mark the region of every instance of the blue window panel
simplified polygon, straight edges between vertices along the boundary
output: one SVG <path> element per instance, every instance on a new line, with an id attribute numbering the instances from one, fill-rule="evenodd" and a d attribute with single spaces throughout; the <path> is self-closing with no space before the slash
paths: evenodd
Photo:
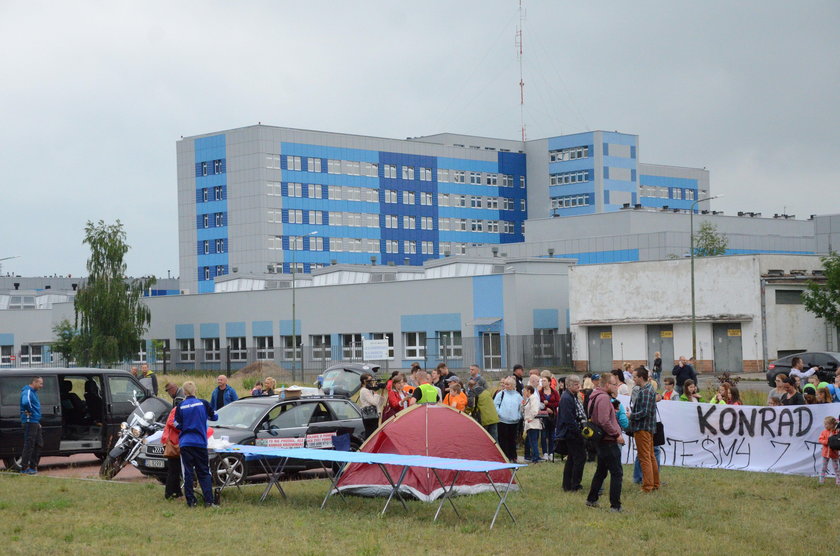
<path id="1" fill-rule="evenodd" d="M 401 332 L 422 332 L 433 333 L 438 331 L 461 330 L 461 317 L 460 313 L 447 313 L 443 314 L 423 314 L 403 315 L 400 317 L 401 327 Z"/>
<path id="2" fill-rule="evenodd" d="M 603 178 L 605 179 L 609 179 L 609 167 L 605 166 L 603 168 Z"/>
<path id="3" fill-rule="evenodd" d="M 220 328 L 218 323 L 201 323 L 199 326 L 201 338 L 216 338 L 220 337 L 219 332 Z"/>
<path id="4" fill-rule="evenodd" d="M 637 147 L 635 145 L 631 145 L 630 150 L 630 158 L 634 159 L 638 158 L 636 156 L 636 151 Z"/>
<path id="5" fill-rule="evenodd" d="M 603 150 L 603 155 L 605 156 L 609 156 L 609 144 L 605 142 L 604 142 L 602 146 Z"/>
<path id="6" fill-rule="evenodd" d="M 793 254 L 812 255 L 816 252 L 808 251 L 780 250 L 763 250 L 741 249 L 726 249 L 726 255 L 756 254 Z"/>
<path id="7" fill-rule="evenodd" d="M 698 183 L 696 179 L 663 176 L 649 175 L 640 175 L 639 178 L 640 185 L 645 185 L 665 187 L 683 187 L 693 189 L 697 189 Z"/>
<path id="8" fill-rule="evenodd" d="M 198 285 L 198 293 L 202 294 L 205 293 L 214 293 L 214 283 L 211 281 L 200 281 Z"/>
<path id="9" fill-rule="evenodd" d="M 280 152 L 285 155 L 298 156 L 310 158 L 322 158 L 322 168 L 323 172 L 327 171 L 326 159 L 343 160 L 366 162 L 378 162 L 379 155 L 378 151 L 325 146 L 321 145 L 313 145 L 298 143 L 281 142 L 280 147 Z M 303 160 L 302 168 L 305 163 Z"/>
<path id="10" fill-rule="evenodd" d="M 494 161 L 477 160 L 442 157 L 437 157 L 437 167 L 441 168 L 477 172 L 487 172 L 494 173 L 499 172 L 498 165 L 498 159 Z"/>
<path id="11" fill-rule="evenodd" d="M 201 203 L 196 207 L 197 215 L 208 214 L 213 214 L 219 212 L 227 212 L 227 202 L 223 200 L 219 201 L 214 200 Z"/>
<path id="12" fill-rule="evenodd" d="M 246 322 L 225 322 L 226 337 L 244 337 L 247 335 L 246 330 Z"/>
<path id="13" fill-rule="evenodd" d="M 631 181 L 636 182 L 637 180 L 637 171 L 634 167 L 634 169 L 631 169 Z"/>
<path id="14" fill-rule="evenodd" d="M 533 327 L 536 329 L 559 329 L 559 311 L 556 309 L 533 309 Z"/>
<path id="15" fill-rule="evenodd" d="M 585 158 L 558 162 L 550 162 L 548 167 L 549 169 L 549 173 L 558 173 L 585 170 L 594 170 L 594 157 Z"/>
<path id="16" fill-rule="evenodd" d="M 605 156 L 603 159 L 603 163 L 608 166 L 611 167 L 627 168 L 632 170 L 636 168 L 638 163 L 635 159 L 623 157 Z"/>
<path id="17" fill-rule="evenodd" d="M 472 278 L 473 292 L 473 317 L 477 318 L 486 317 L 503 317 L 504 313 L 503 298 L 504 300 L 503 276 L 499 275 L 490 275 L 488 276 L 477 276 Z"/>
<path id="18" fill-rule="evenodd" d="M 549 196 L 552 198 L 589 193 L 594 194 L 594 184 L 591 182 L 584 182 L 582 183 L 558 186 L 549 186 Z"/>
<path id="19" fill-rule="evenodd" d="M 218 134 L 216 135 L 194 139 L 195 162 L 205 161 L 209 161 L 226 158 L 226 138 L 225 134 Z"/>
<path id="20" fill-rule="evenodd" d="M 613 144 L 629 145 L 632 146 L 638 144 L 638 137 L 637 135 L 614 132 L 607 132 L 602 132 L 603 141 Z"/>
<path id="21" fill-rule="evenodd" d="M 292 336 L 292 319 L 287 320 L 280 320 L 278 324 L 279 324 L 279 335 L 284 336 Z M 295 319 L 295 335 L 301 336 L 301 319 Z M 302 338 L 302 343 L 305 343 Z"/>
<path id="22" fill-rule="evenodd" d="M 0 345 L 8 346 L 9 345 L 14 345 L 14 334 L 12 333 L 4 333 L 0 334 Z"/>
<path id="23" fill-rule="evenodd" d="M 283 207 L 287 209 L 316 210 L 326 211 L 367 213 L 376 214 L 380 212 L 380 203 L 359 201 L 343 201 L 324 199 L 318 199 L 291 197 L 283 199 Z M 386 205 L 390 207 L 394 205 Z"/>
<path id="24" fill-rule="evenodd" d="M 212 227 L 205 229 L 200 227 L 197 231 L 197 236 L 198 240 L 212 240 L 226 238 L 227 236 L 227 227 Z"/>
<path id="25" fill-rule="evenodd" d="M 308 183 L 324 185 L 339 185 L 361 187 L 365 187 L 375 189 L 379 188 L 379 178 L 368 176 L 358 176 L 342 174 L 330 174 L 325 171 L 321 173 L 285 170 L 283 173 L 283 179 L 292 182 Z"/>
<path id="26" fill-rule="evenodd" d="M 592 145 L 594 137 L 593 131 L 560 136 L 548 138 L 548 149 L 553 150 L 581 146 Z M 590 154 L 594 154 L 592 148 L 590 148 Z"/>

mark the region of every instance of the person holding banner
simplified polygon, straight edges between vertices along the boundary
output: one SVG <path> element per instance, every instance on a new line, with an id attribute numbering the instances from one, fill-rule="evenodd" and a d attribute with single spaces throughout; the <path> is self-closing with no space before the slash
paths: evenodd
<path id="1" fill-rule="evenodd" d="M 660 488 L 659 469 L 654 453 L 653 435 L 656 430 L 656 394 L 648 379 L 648 371 L 645 367 L 639 366 L 633 372 L 633 381 L 639 388 L 638 394 L 631 410 L 627 415 L 630 422 L 630 429 L 633 433 L 642 474 L 642 491 L 647 493 Z"/>
<path id="2" fill-rule="evenodd" d="M 566 378 L 566 389 L 560 398 L 556 428 L 556 436 L 565 441 L 567 452 L 567 458 L 564 467 L 562 485 L 563 490 L 567 492 L 582 490 L 581 482 L 586 461 L 586 452 L 585 443 L 581 431 L 586 421 L 586 415 L 582 404 L 578 397 L 581 386 L 581 379 L 576 375 L 571 375 Z"/>
<path id="3" fill-rule="evenodd" d="M 597 468 L 593 477 L 586 503 L 590 507 L 598 507 L 598 500 L 603 483 L 608 473 L 610 474 L 610 486 L 609 493 L 611 512 L 622 512 L 621 496 L 623 471 L 621 463 L 621 447 L 625 441 L 616 418 L 616 414 L 611 401 L 611 397 L 617 395 L 619 381 L 615 375 L 609 373 L 600 378 L 599 386 L 592 394 L 589 400 L 590 420 L 603 431 L 603 436 L 597 444 Z"/>

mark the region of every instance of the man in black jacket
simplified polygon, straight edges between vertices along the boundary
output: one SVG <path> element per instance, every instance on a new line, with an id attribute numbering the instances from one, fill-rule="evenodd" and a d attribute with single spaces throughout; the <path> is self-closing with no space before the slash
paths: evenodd
<path id="1" fill-rule="evenodd" d="M 567 457 L 564 469 L 562 486 L 564 491 L 575 491 L 583 489 L 581 482 L 586 459 L 586 453 L 584 440 L 581 434 L 582 427 L 586 420 L 584 409 L 578 397 L 582 380 L 577 375 L 570 375 L 565 380 L 566 388 L 560 399 L 557 421 L 557 437 L 565 441 L 567 449 Z"/>
<path id="2" fill-rule="evenodd" d="M 692 365 L 688 363 L 685 356 L 680 356 L 678 364 L 673 367 L 672 374 L 675 377 L 676 389 L 679 394 L 683 394 L 683 385 L 686 380 L 691 379 L 696 384 L 698 384 L 696 372 Z"/>

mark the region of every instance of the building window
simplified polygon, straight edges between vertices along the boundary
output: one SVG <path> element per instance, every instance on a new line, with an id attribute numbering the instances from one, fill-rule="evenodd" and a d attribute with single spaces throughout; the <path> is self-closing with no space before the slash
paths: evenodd
<path id="1" fill-rule="evenodd" d="M 403 204 L 407 204 L 411 205 L 415 204 L 415 193 L 411 191 L 404 191 L 403 194 Z"/>
<path id="2" fill-rule="evenodd" d="M 415 241 L 405 241 L 403 242 L 404 252 L 406 254 L 416 254 L 416 249 L 417 249 Z"/>
<path id="3" fill-rule="evenodd" d="M 415 223 L 416 221 L 414 216 L 403 216 L 403 228 L 406 229 L 415 229 Z"/>
<path id="4" fill-rule="evenodd" d="M 394 215 L 389 215 L 387 213 L 384 217 L 385 221 L 385 228 L 394 229 L 398 228 L 398 216 Z"/>
<path id="5" fill-rule="evenodd" d="M 481 220 L 470 220 L 471 231 L 476 232 L 482 232 L 483 230 L 483 221 Z"/>
<path id="6" fill-rule="evenodd" d="M 415 173 L 414 171 L 414 167 L 410 166 L 404 166 L 406 165 L 402 166 L 402 179 L 409 180 L 413 180 L 414 178 Z"/>
<path id="7" fill-rule="evenodd" d="M 246 337 L 233 337 L 228 339 L 228 345 L 231 361 L 243 361 L 247 360 L 247 356 Z"/>
<path id="8" fill-rule="evenodd" d="M 555 343 L 557 336 L 557 329 L 534 329 L 534 354 L 536 358 L 553 358 L 555 354 Z"/>
<path id="9" fill-rule="evenodd" d="M 470 184 L 479 185 L 481 185 L 481 173 L 477 172 L 470 172 Z"/>
<path id="10" fill-rule="evenodd" d="M 298 209 L 288 210 L 288 222 L 294 224 L 299 224 L 303 223 L 303 211 Z"/>
<path id="11" fill-rule="evenodd" d="M 28 365 L 42 363 L 42 345 L 31 345 L 25 344 L 21 346 L 20 359 L 20 363 Z"/>
<path id="12" fill-rule="evenodd" d="M 661 198 L 665 199 L 669 198 L 669 188 L 664 186 L 657 186 L 641 185 L 639 188 L 639 192 L 640 196 L 644 197 Z"/>
<path id="13" fill-rule="evenodd" d="M 205 255 L 210 253 L 209 242 L 209 240 L 204 240 L 203 243 L 203 251 Z"/>
<path id="14" fill-rule="evenodd" d="M 462 338 L 461 331 L 438 331 L 439 345 L 439 357 L 444 358 L 461 358 L 463 351 Z"/>
<path id="15" fill-rule="evenodd" d="M 571 172 L 555 173 L 550 174 L 550 185 L 561 185 L 572 184 L 591 181 L 591 172 L 586 170 L 585 170 Z"/>
<path id="16" fill-rule="evenodd" d="M 342 358 L 346 360 L 361 360 L 363 355 L 363 349 L 362 334 L 341 334 L 342 350 Z"/>
<path id="17" fill-rule="evenodd" d="M 310 341 L 312 348 L 312 357 L 316 360 L 327 360 L 332 358 L 331 345 L 331 336 L 327 334 L 328 335 L 310 335 Z"/>
<path id="18" fill-rule="evenodd" d="M 386 253 L 392 254 L 396 254 L 399 252 L 398 241 L 396 240 L 385 240 L 385 249 Z"/>
<path id="19" fill-rule="evenodd" d="M 287 183 L 287 197 L 302 197 L 302 183 Z"/>
<path id="20" fill-rule="evenodd" d="M 449 182 L 450 180 L 450 170 L 446 169 L 438 169 L 437 174 L 438 172 L 438 182 Z"/>
<path id="21" fill-rule="evenodd" d="M 498 175 L 496 174 L 491 173 L 486 175 L 486 182 L 485 180 L 486 185 L 491 186 L 497 186 L 498 184 Z"/>
<path id="22" fill-rule="evenodd" d="M 308 184 L 308 197 L 313 198 L 322 199 L 322 186 L 318 184 Z"/>
<path id="23" fill-rule="evenodd" d="M 323 225 L 323 211 L 316 211 L 310 210 L 308 213 L 308 220 L 309 224 L 316 225 Z"/>
<path id="24" fill-rule="evenodd" d="M 202 225 L 205 229 L 209 227 L 209 216 L 208 214 L 204 214 L 203 216 L 202 214 Z"/>
<path id="25" fill-rule="evenodd" d="M 554 150 L 549 151 L 549 156 L 550 162 L 559 162 L 571 160 L 576 160 L 582 158 L 587 158 L 589 155 L 589 150 L 588 146 L 578 146 L 574 147 Z"/>
<path id="26" fill-rule="evenodd" d="M 431 181 L 432 179 L 432 170 L 429 168 L 420 167 L 419 170 L 419 177 L 420 181 Z"/>
<path id="27" fill-rule="evenodd" d="M 313 158 L 309 157 L 311 158 L 307 158 L 307 172 L 321 172 L 321 158 Z"/>
<path id="28" fill-rule="evenodd" d="M 274 357 L 274 345 L 272 336 L 257 336 L 253 338 L 256 349 L 256 356 L 257 360 L 272 360 Z"/>
<path id="29" fill-rule="evenodd" d="M 222 213 L 215 213 L 214 217 L 215 227 L 220 227 L 224 226 L 224 214 Z"/>
<path id="30" fill-rule="evenodd" d="M 318 236 L 316 237 L 309 237 L 309 251 L 323 251 L 324 241 L 323 237 Z"/>
<path id="31" fill-rule="evenodd" d="M 204 354 L 204 361 L 211 362 L 216 361 L 220 361 L 220 343 L 219 338 L 203 338 Z"/>
<path id="32" fill-rule="evenodd" d="M 341 161 L 337 160 L 329 159 L 327 164 L 328 168 L 328 174 L 339 174 L 341 171 Z"/>
<path id="33" fill-rule="evenodd" d="M 370 333 L 370 339 L 375 340 L 388 340 L 388 347 L 389 345 L 388 354 L 388 359 L 394 359 L 394 333 L 383 333 L 379 332 L 377 333 Z"/>
<path id="34" fill-rule="evenodd" d="M 426 348 L 426 332 L 406 332 L 404 335 L 404 354 L 406 359 L 421 359 L 425 358 Z"/>
<path id="35" fill-rule="evenodd" d="M 203 188 L 205 189 L 202 189 L 202 198 L 203 202 L 207 202 L 209 197 L 207 188 Z"/>
<path id="36" fill-rule="evenodd" d="M 434 255 L 434 242 L 430 241 L 421 241 L 421 250 L 422 254 L 429 255 Z"/>
<path id="37" fill-rule="evenodd" d="M 682 196 L 682 191 L 684 191 L 680 188 L 672 188 L 672 198 L 676 200 L 682 200 L 683 194 Z"/>
<path id="38" fill-rule="evenodd" d="M 187 339 L 178 339 L 177 341 L 179 352 L 179 360 L 183 362 L 190 362 L 195 361 L 195 340 L 191 338 Z"/>
<path id="39" fill-rule="evenodd" d="M 466 171 L 454 170 L 452 172 L 452 181 L 455 183 L 466 183 Z"/>
<path id="40" fill-rule="evenodd" d="M 421 217 L 421 229 L 426 230 L 432 230 L 434 229 L 433 218 L 424 216 L 425 217 Z"/>
<path id="41" fill-rule="evenodd" d="M 396 165 L 395 165 L 388 164 L 384 165 L 384 178 L 396 178 L 397 174 Z"/>
<path id="42" fill-rule="evenodd" d="M 486 224 L 486 231 L 492 233 L 498 233 L 499 231 L 499 222 L 496 220 L 489 220 Z"/>
<path id="43" fill-rule="evenodd" d="M 695 190 L 691 189 L 685 189 L 685 200 L 691 200 L 691 201 L 695 200 Z"/>
<path id="44" fill-rule="evenodd" d="M 775 292 L 776 304 L 794 304 L 799 305 L 803 304 L 802 297 L 803 290 L 776 290 Z"/>
<path id="45" fill-rule="evenodd" d="M 201 175 L 203 176 L 207 176 L 208 174 L 208 163 L 206 162 L 202 162 L 201 165 Z"/>
<path id="46" fill-rule="evenodd" d="M 589 194 L 583 194 L 579 195 L 575 195 L 553 198 L 551 200 L 551 208 L 568 208 L 580 206 L 586 206 L 590 204 L 590 199 Z"/>
<path id="47" fill-rule="evenodd" d="M 421 192 L 420 195 L 420 204 L 422 205 L 431 206 L 433 203 L 433 197 L 432 193 L 428 192 Z"/>
<path id="48" fill-rule="evenodd" d="M 287 156 L 287 170 L 300 171 L 302 167 L 301 164 L 301 157 L 297 156 Z"/>
<path id="49" fill-rule="evenodd" d="M 218 253 L 224 253 L 225 251 L 225 240 L 223 239 L 216 239 L 215 242 L 215 252 Z"/>
<path id="50" fill-rule="evenodd" d="M 478 196 L 471 196 L 470 199 L 470 207 L 473 208 L 482 208 L 482 198 Z"/>
<path id="51" fill-rule="evenodd" d="M 221 174 L 222 172 L 222 161 L 220 160 L 215 160 L 213 161 L 214 165 L 214 174 Z"/>
<path id="52" fill-rule="evenodd" d="M 293 338 L 290 334 L 285 336 L 280 336 L 280 342 L 283 347 L 283 360 L 287 360 L 289 361 L 294 359 L 301 360 L 301 344 L 302 340 L 300 335 L 295 335 L 294 339 L 296 339 L 296 349 L 293 351 Z"/>

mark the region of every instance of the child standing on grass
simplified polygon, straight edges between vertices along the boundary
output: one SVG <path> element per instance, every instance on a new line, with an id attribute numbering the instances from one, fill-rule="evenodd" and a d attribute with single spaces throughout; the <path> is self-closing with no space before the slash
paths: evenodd
<path id="1" fill-rule="evenodd" d="M 825 430 L 820 433 L 819 442 L 823 446 L 822 451 L 823 462 L 819 477 L 819 483 L 823 485 L 828 468 L 829 462 L 831 462 L 835 476 L 836 485 L 840 486 L 840 453 L 836 450 L 830 449 L 828 445 L 828 438 L 836 433 L 837 421 L 834 417 L 829 416 L 825 418 L 824 422 Z"/>

